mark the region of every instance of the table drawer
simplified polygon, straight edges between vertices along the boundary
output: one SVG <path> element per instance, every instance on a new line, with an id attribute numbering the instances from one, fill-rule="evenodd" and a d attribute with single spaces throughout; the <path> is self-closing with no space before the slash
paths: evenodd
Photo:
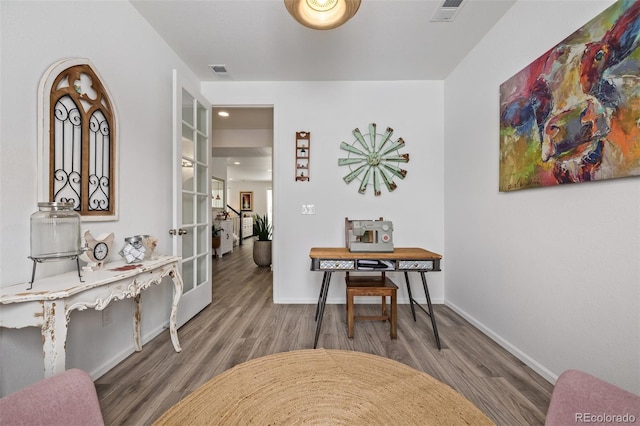
<path id="1" fill-rule="evenodd" d="M 434 260 L 400 260 L 398 269 L 403 270 L 434 270 Z"/>
<path id="2" fill-rule="evenodd" d="M 355 264 L 353 260 L 320 260 L 319 270 L 352 270 L 355 268 Z"/>

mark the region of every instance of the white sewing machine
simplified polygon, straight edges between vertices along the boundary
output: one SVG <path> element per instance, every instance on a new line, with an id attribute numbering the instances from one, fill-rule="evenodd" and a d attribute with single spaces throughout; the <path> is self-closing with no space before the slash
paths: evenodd
<path id="1" fill-rule="evenodd" d="M 378 220 L 350 220 L 345 217 L 345 234 L 346 244 L 350 252 L 393 252 L 394 248 L 392 235 L 393 225 L 391 221 L 385 221 L 381 218 Z"/>

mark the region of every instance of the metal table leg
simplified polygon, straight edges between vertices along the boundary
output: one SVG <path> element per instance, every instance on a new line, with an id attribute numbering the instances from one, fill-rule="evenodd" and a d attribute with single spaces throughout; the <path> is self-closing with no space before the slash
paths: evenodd
<path id="1" fill-rule="evenodd" d="M 441 345 L 438 331 L 436 323 L 435 314 L 433 310 L 427 283 L 425 272 L 421 272 L 421 277 L 426 297 L 429 312 L 428 314 L 431 319 L 434 334 L 437 346 L 440 351 Z"/>
<path id="2" fill-rule="evenodd" d="M 415 323 L 416 319 L 416 316 L 414 304 L 414 299 L 413 299 L 409 281 L 409 276 L 407 271 L 404 272 L 406 285 L 410 302 L 410 305 L 414 321 Z"/>
<path id="3" fill-rule="evenodd" d="M 321 287 L 317 304 L 315 316 L 315 321 L 319 320 L 318 319 L 319 312 L 323 294 L 324 292 L 324 287 L 328 285 L 327 276 L 327 272 L 325 271 L 324 275 L 323 273 L 323 278 Z M 329 277 L 330 279 L 330 275 L 329 273 Z"/>
<path id="4" fill-rule="evenodd" d="M 324 273 L 322 286 L 319 300 L 318 305 L 318 311 L 316 315 L 316 319 L 317 323 L 314 344 L 313 348 L 316 349 L 321 327 L 323 318 L 330 281 L 332 272 L 330 271 L 325 271 Z"/>

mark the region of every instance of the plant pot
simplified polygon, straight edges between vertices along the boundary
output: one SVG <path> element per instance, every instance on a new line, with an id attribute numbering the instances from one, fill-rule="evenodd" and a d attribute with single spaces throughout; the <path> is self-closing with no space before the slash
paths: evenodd
<path id="1" fill-rule="evenodd" d="M 217 236 L 212 237 L 212 248 L 215 249 L 219 248 L 221 244 L 221 238 L 219 235 Z"/>
<path id="2" fill-rule="evenodd" d="M 271 262 L 272 254 L 271 256 L 272 241 L 263 241 L 255 240 L 253 244 L 253 259 L 257 266 L 270 266 Z"/>

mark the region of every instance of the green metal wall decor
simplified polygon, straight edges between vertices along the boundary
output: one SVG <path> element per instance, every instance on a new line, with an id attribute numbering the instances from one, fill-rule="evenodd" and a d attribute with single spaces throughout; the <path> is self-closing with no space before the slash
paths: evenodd
<path id="1" fill-rule="evenodd" d="M 347 152 L 347 157 L 338 159 L 338 166 L 347 166 L 351 171 L 342 179 L 348 184 L 355 180 L 360 180 L 358 192 L 364 195 L 368 185 L 373 184 L 375 197 L 381 195 L 381 180 L 390 192 L 395 190 L 397 186 L 393 178 L 405 179 L 407 171 L 399 167 L 400 163 L 409 163 L 409 154 L 401 154 L 397 152 L 404 147 L 405 143 L 403 139 L 399 137 L 395 142 L 391 138 L 394 130 L 388 126 L 384 134 L 376 133 L 376 123 L 370 123 L 369 128 L 369 133 L 364 135 L 356 127 L 352 133 L 356 139 L 350 144 L 341 141 L 340 148 Z"/>

